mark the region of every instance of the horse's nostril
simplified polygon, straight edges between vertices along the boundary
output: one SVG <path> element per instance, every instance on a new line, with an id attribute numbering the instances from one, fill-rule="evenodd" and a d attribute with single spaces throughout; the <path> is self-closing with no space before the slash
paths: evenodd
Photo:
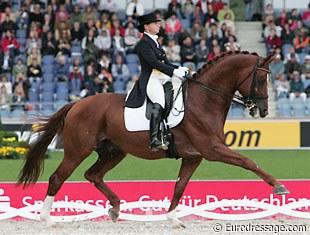
<path id="1" fill-rule="evenodd" d="M 264 111 L 263 111 L 265 115 L 268 115 L 268 109 L 264 109 Z"/>

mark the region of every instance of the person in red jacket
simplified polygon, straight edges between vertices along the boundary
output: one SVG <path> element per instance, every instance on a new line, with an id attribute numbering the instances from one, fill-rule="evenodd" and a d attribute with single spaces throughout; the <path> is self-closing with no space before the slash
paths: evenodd
<path id="1" fill-rule="evenodd" d="M 4 37 L 3 36 L 1 44 L 2 46 L 2 50 L 5 51 L 9 50 L 10 52 L 10 57 L 13 58 L 14 58 L 16 53 L 17 53 L 19 48 L 20 48 L 20 45 L 17 40 L 13 35 L 11 30 L 7 30 Z"/>

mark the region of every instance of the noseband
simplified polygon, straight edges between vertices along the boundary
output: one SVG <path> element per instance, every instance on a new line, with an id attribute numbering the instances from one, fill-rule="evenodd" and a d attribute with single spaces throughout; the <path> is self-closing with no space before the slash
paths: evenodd
<path id="1" fill-rule="evenodd" d="M 258 101 L 264 99 L 268 99 L 268 95 L 267 94 L 261 95 L 257 94 L 257 70 L 259 70 L 263 71 L 267 73 L 271 72 L 267 69 L 266 69 L 259 67 L 259 57 L 258 57 L 253 69 L 246 78 L 245 77 L 239 85 L 238 85 L 236 90 L 238 90 L 243 83 L 250 78 L 250 76 L 253 72 L 253 78 L 251 88 L 250 95 L 245 97 L 234 94 L 234 95 L 221 91 L 213 87 L 196 80 L 191 77 L 188 77 L 188 81 L 189 80 L 198 84 L 202 87 L 213 92 L 213 93 L 223 97 L 223 98 L 234 102 L 243 106 L 250 111 L 255 108 L 257 107 Z"/>

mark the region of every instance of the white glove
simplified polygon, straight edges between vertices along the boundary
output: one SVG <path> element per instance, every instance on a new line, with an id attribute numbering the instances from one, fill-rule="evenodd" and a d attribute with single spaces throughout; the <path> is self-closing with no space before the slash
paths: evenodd
<path id="1" fill-rule="evenodd" d="M 180 69 L 186 72 L 187 74 L 189 72 L 189 68 L 188 67 L 184 67 L 180 66 L 177 68 Z"/>
<path id="2" fill-rule="evenodd" d="M 174 75 L 180 79 L 183 80 L 186 74 L 187 73 L 183 70 L 181 69 L 174 69 L 173 71 L 173 75 Z"/>

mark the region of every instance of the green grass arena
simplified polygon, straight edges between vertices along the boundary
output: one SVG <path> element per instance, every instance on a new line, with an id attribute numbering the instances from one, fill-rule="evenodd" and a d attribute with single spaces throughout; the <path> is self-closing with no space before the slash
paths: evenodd
<path id="1" fill-rule="evenodd" d="M 260 167 L 278 179 L 310 179 L 310 150 L 238 150 L 238 152 L 254 160 Z M 134 180 L 177 180 L 181 159 L 175 160 L 176 159 L 145 160 L 128 155 L 121 163 L 109 172 L 107 174 L 104 179 L 109 181 Z M 238 167 L 229 165 L 224 163 L 210 162 L 204 160 L 191 178 L 193 180 L 234 180 L 239 179 L 243 180 L 252 179 L 259 179 L 256 175 L 251 172 Z M 24 160 L 2 160 L 0 166 L 0 182 L 15 182 Z M 63 157 L 63 152 L 51 152 L 51 158 L 45 160 L 44 171 L 38 181 L 48 181 L 49 177 L 57 168 Z M 86 181 L 84 177 L 84 172 L 96 161 L 97 157 L 94 152 L 76 169 L 67 181 Z"/>

